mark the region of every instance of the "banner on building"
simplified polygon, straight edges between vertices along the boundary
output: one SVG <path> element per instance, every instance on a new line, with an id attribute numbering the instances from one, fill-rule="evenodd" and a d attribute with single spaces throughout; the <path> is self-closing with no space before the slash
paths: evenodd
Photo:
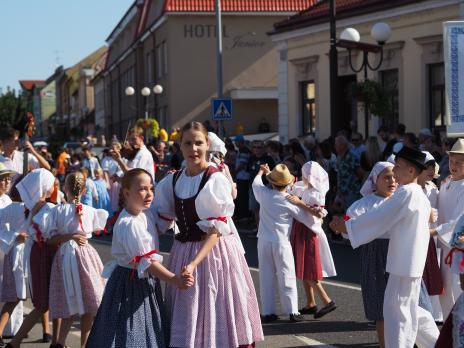
<path id="1" fill-rule="evenodd" d="M 445 22 L 443 31 L 445 71 L 446 97 L 446 116 L 447 132 L 448 136 L 464 136 L 464 21 L 454 21 L 450 22 Z"/>

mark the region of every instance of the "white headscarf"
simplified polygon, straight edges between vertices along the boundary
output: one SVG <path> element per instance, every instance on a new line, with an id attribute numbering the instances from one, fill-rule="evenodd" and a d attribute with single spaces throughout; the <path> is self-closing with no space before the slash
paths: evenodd
<path id="1" fill-rule="evenodd" d="M 330 187 L 329 184 L 329 178 L 327 173 L 317 162 L 313 161 L 309 161 L 304 164 L 302 168 L 302 176 L 306 178 L 313 188 L 314 188 L 318 191 L 323 195 L 327 193 Z"/>
<path id="2" fill-rule="evenodd" d="M 391 168 L 395 165 L 390 162 L 382 162 L 382 161 L 376 163 L 370 173 L 367 179 L 364 183 L 360 191 L 360 192 L 362 196 L 366 196 L 371 194 L 375 192 L 377 179 L 381 172 L 387 168 Z"/>
<path id="3" fill-rule="evenodd" d="M 23 202 L 24 202 L 27 209 L 31 210 L 43 195 L 44 193 L 48 191 L 54 186 L 55 178 L 51 172 L 42 168 L 38 168 L 40 169 L 35 169 L 28 173 L 16 186 Z"/>
<path id="4" fill-rule="evenodd" d="M 218 152 L 222 153 L 223 156 L 225 156 L 227 151 L 225 145 L 225 144 L 216 134 L 212 132 L 208 132 L 208 138 L 210 142 L 209 151 L 212 152 Z"/>
<path id="5" fill-rule="evenodd" d="M 439 165 L 436 161 L 432 154 L 430 152 L 426 151 L 422 151 L 426 156 L 424 163 L 427 163 L 431 161 L 434 161 L 434 170 L 435 168 L 434 178 L 438 178 L 439 176 L 439 169 L 440 169 Z"/>

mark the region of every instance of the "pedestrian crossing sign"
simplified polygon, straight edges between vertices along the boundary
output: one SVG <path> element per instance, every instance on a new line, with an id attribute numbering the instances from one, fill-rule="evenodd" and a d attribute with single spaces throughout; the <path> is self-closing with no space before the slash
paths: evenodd
<path id="1" fill-rule="evenodd" d="M 213 120 L 219 121 L 226 120 L 231 120 L 232 118 L 232 100 L 229 98 L 215 98 L 217 99 L 212 99 L 212 106 Z"/>

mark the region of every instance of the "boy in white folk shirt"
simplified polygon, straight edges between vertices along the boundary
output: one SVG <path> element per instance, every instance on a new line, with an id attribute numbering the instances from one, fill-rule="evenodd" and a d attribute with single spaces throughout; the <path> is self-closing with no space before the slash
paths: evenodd
<path id="1" fill-rule="evenodd" d="M 420 347 L 434 347 L 439 332 L 431 314 L 418 306 L 421 281 L 425 263 L 429 241 L 429 221 L 431 214 L 431 206 L 421 187 L 417 183 L 417 178 L 424 168 L 425 153 L 404 146 L 398 153 L 395 160 L 394 174 L 397 181 L 401 185 L 392 197 L 380 206 L 375 208 L 354 220 L 350 220 L 346 222 L 339 218 L 333 220 L 330 225 L 334 231 L 347 233 L 353 247 L 355 248 L 382 236 L 387 236 L 390 240 L 389 244 L 386 269 L 389 274 L 384 300 L 383 308 L 385 325 L 385 347 L 390 348 L 413 348 L 415 343 Z M 421 335 L 417 335 L 419 328 Z"/>
<path id="2" fill-rule="evenodd" d="M 449 241 L 450 243 L 454 228 L 458 219 L 464 212 L 464 139 L 458 139 L 457 141 L 449 152 L 449 167 L 451 175 L 441 183 L 438 199 L 438 215 L 437 228 L 432 231 L 432 235 L 438 235 L 438 247 L 441 251 L 440 264 L 440 268 L 443 280 L 444 292 L 439 296 L 444 319 L 448 316 L 456 301 L 462 291 L 460 286 L 459 275 L 451 272 L 449 266 L 445 265 L 444 261 L 450 250 Z"/>
<path id="3" fill-rule="evenodd" d="M 287 186 L 293 182 L 295 178 L 284 164 L 278 164 L 271 172 L 267 164 L 260 166 L 260 169 L 252 184 L 252 188 L 260 207 L 260 217 L 258 231 L 258 256 L 260 272 L 260 295 L 262 307 L 262 322 L 268 323 L 279 319 L 276 313 L 275 293 L 279 292 L 282 309 L 288 315 L 291 322 L 304 321 L 303 316 L 299 314 L 298 305 L 297 287 L 293 254 L 289 238 L 293 218 L 303 223 L 309 228 L 314 221 L 309 212 L 289 201 L 290 196 L 286 191 Z M 267 181 L 272 184 L 272 188 L 265 187 L 262 180 L 262 174 L 266 174 Z"/>

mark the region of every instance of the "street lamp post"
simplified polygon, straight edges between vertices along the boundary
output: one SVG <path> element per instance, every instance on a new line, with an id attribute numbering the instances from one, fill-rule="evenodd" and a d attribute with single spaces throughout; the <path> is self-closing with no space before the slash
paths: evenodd
<path id="1" fill-rule="evenodd" d="M 348 49 L 349 61 L 349 66 L 353 72 L 358 73 L 364 70 L 364 81 L 368 80 L 368 68 L 372 71 L 376 71 L 381 67 L 383 60 L 383 46 L 389 38 L 391 34 L 391 30 L 389 25 L 385 23 L 377 23 L 372 27 L 371 34 L 372 37 L 378 44 L 372 44 L 360 42 L 360 36 L 358 31 L 353 28 L 346 28 L 341 34 L 340 39 L 337 43 L 337 47 Z M 352 61 L 352 55 L 351 53 L 353 50 L 362 51 L 362 62 L 360 67 L 356 68 Z M 365 139 L 367 139 L 369 132 L 369 112 L 367 104 L 365 102 L 364 107 Z M 369 59 L 369 53 L 380 53 L 380 57 L 378 62 L 376 65 L 372 65 Z"/>
<path id="2" fill-rule="evenodd" d="M 353 28 L 347 28 L 341 34 L 341 38 L 337 42 L 336 31 L 336 0 L 329 0 L 330 43 L 329 59 L 330 69 L 330 109 L 332 134 L 334 133 L 337 119 L 337 103 L 338 65 L 338 54 L 337 47 L 346 48 L 349 53 L 349 65 L 353 72 L 358 73 L 364 70 L 364 80 L 367 80 L 367 69 L 374 71 L 379 69 L 383 61 L 383 46 L 389 38 L 391 34 L 391 30 L 389 25 L 385 23 L 378 23 L 374 25 L 371 31 L 371 35 L 378 45 L 359 42 L 360 38 L 359 32 Z M 352 61 L 351 50 L 358 50 L 363 52 L 363 60 L 360 68 L 355 68 Z M 380 58 L 378 64 L 374 66 L 369 62 L 369 53 L 380 53 Z M 365 138 L 368 138 L 368 109 L 365 104 L 364 110 L 365 126 Z"/>
<path id="3" fill-rule="evenodd" d="M 216 27 L 217 49 L 217 78 L 218 98 L 223 98 L 223 80 L 222 57 L 223 52 L 222 39 L 222 19 L 221 0 L 216 0 Z M 223 126 L 223 122 L 222 119 L 219 123 L 219 127 L 218 134 L 221 139 L 224 135 L 222 130 Z"/>
<path id="4" fill-rule="evenodd" d="M 144 98 L 144 120 L 148 120 L 149 116 L 148 103 L 148 97 L 149 97 L 151 93 L 151 89 L 148 87 L 143 87 L 140 92 L 141 94 Z M 153 91 L 155 95 L 155 113 L 156 111 L 156 105 L 157 99 L 156 101 L 157 96 L 163 92 L 163 87 L 158 84 L 153 87 Z M 131 96 L 135 94 L 135 90 L 132 86 L 128 86 L 125 90 L 125 94 L 128 96 Z"/>

